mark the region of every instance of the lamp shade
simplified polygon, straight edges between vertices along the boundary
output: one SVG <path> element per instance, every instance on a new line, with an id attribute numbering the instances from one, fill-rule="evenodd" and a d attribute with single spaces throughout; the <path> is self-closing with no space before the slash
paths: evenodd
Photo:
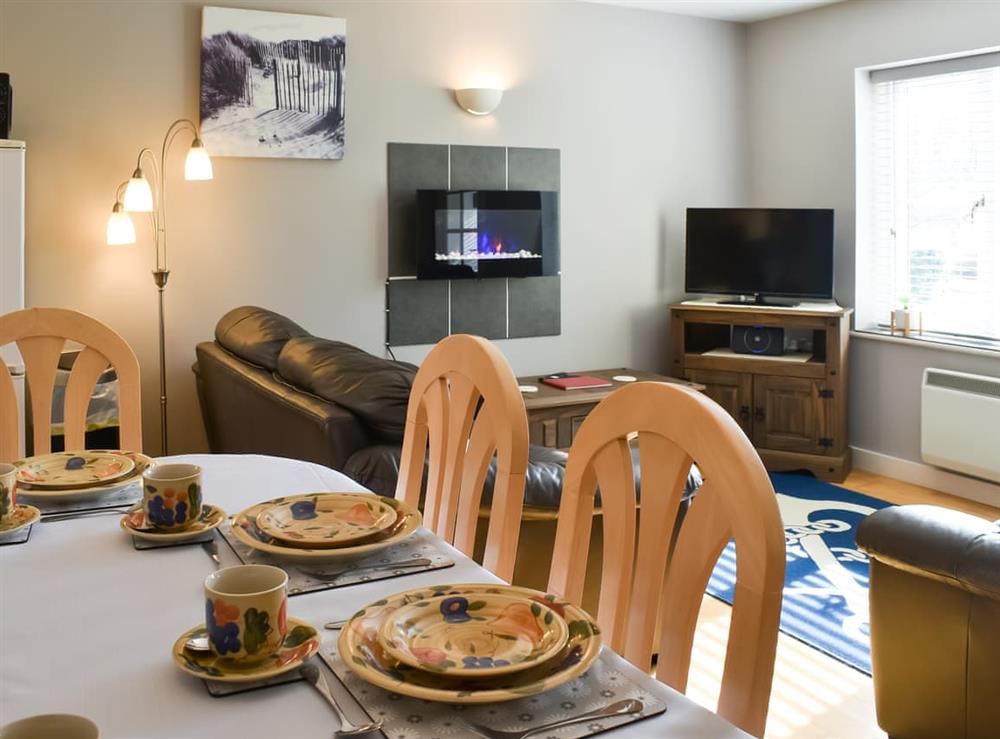
<path id="1" fill-rule="evenodd" d="M 207 151 L 201 141 L 202 140 L 196 138 L 188 152 L 185 161 L 184 176 L 186 180 L 209 180 L 213 179 L 213 172 L 212 163 Z"/>
<path id="2" fill-rule="evenodd" d="M 482 116 L 492 113 L 500 104 L 503 94 L 503 90 L 495 88 L 466 88 L 455 90 L 456 101 L 461 108 L 472 115 Z"/>
<path id="3" fill-rule="evenodd" d="M 136 241 L 136 235 L 133 222 L 127 212 L 125 212 L 120 202 L 116 202 L 112 213 L 108 218 L 106 237 L 107 244 L 112 246 L 134 244 Z"/>
<path id="4" fill-rule="evenodd" d="M 137 169 L 126 185 L 123 200 L 124 210 L 132 212 L 150 212 L 154 211 L 153 196 L 151 187 L 141 170 Z"/>

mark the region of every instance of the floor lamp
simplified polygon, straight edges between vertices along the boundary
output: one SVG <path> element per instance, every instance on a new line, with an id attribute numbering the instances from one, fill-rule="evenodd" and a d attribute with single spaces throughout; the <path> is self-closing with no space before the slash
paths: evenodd
<path id="1" fill-rule="evenodd" d="M 117 190 L 115 203 L 107 225 L 107 245 L 135 244 L 136 240 L 135 229 L 128 212 L 150 213 L 155 245 L 155 268 L 152 273 L 158 294 L 160 409 L 161 431 L 161 455 L 168 455 L 167 393 L 166 381 L 164 302 L 164 292 L 169 275 L 167 266 L 166 215 L 166 189 L 165 166 L 170 147 L 176 137 L 184 132 L 191 133 L 193 140 L 185 160 L 184 175 L 185 180 L 211 180 L 213 176 L 211 160 L 200 139 L 198 130 L 194 123 L 186 119 L 179 119 L 170 125 L 164 137 L 159 161 L 151 149 L 143 148 L 138 155 L 136 168 L 130 179 L 120 184 Z M 148 164 L 153 180 L 151 184 L 143 167 L 144 163 Z"/>

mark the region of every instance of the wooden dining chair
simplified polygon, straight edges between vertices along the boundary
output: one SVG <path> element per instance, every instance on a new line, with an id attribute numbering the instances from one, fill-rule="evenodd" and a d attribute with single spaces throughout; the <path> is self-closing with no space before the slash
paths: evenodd
<path id="1" fill-rule="evenodd" d="M 774 491 L 760 458 L 735 421 L 720 406 L 695 391 L 675 385 L 645 382 L 622 388 L 600 403 L 581 425 L 570 450 L 559 515 L 549 589 L 579 603 L 583 592 L 596 490 L 599 485 L 603 512 L 604 552 L 597 621 L 608 644 L 642 669 L 649 671 L 659 628 L 657 677 L 680 692 L 686 689 L 696 622 L 707 583 L 718 558 L 730 539 L 735 539 L 737 582 L 717 713 L 749 733 L 763 735 L 773 674 L 785 565 L 784 531 Z M 704 479 L 672 543 L 681 496 L 692 460 L 696 460 Z M 641 504 L 637 525 L 635 485 L 628 438 L 637 432 L 642 482 Z"/>
<path id="2" fill-rule="evenodd" d="M 396 497 L 414 505 L 419 504 L 426 457 L 427 479 L 423 513 L 425 526 L 472 557 L 484 483 L 492 457 L 496 457 L 496 471 L 483 566 L 509 582 L 512 576 L 517 548 L 528 456 L 528 427 L 524 404 L 514 374 L 502 353 L 486 339 L 467 335 L 453 335 L 439 342 L 422 363 L 413 382 L 409 400 Z"/>
<path id="3" fill-rule="evenodd" d="M 102 373 L 111 365 L 118 378 L 120 439 L 121 449 L 142 451 L 139 363 L 134 352 L 119 334 L 95 319 L 76 311 L 53 308 L 33 308 L 0 315 L 0 346 L 15 342 L 24 361 L 27 388 L 30 396 L 34 455 L 51 452 L 51 426 L 53 394 L 60 355 L 67 340 L 83 346 L 68 377 L 64 399 L 64 434 L 66 451 L 85 449 L 86 415 L 93 390 Z M 12 378 L 5 362 L 0 362 L 0 461 L 12 461 L 18 457 L 19 417 Z"/>

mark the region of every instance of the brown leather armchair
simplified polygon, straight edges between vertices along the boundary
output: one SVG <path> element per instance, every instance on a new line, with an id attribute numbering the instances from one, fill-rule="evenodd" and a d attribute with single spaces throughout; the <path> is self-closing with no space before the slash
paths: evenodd
<path id="1" fill-rule="evenodd" d="M 878 723 L 893 739 L 993 739 L 1000 736 L 1000 521 L 995 523 L 957 511 L 925 505 L 884 508 L 860 523 L 857 544 L 871 556 L 870 602 L 873 675 Z"/>

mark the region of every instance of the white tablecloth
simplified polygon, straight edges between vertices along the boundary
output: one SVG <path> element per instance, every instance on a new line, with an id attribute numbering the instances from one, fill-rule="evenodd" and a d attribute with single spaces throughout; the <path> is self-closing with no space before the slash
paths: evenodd
<path id="1" fill-rule="evenodd" d="M 0 724 L 37 713 L 68 712 L 90 716 L 101 728 L 103 739 L 141 737 L 330 739 L 338 720 L 316 691 L 302 682 L 221 698 L 210 697 L 201 681 L 178 671 L 170 656 L 170 646 L 183 631 L 203 621 L 202 581 L 214 565 L 200 546 L 135 551 L 130 537 L 121 532 L 117 515 L 38 523 L 28 543 L 0 548 Z M 257 501 L 289 493 L 319 490 L 361 491 L 363 487 L 341 474 L 319 465 L 261 456 L 191 455 L 171 459 L 202 464 L 205 500 L 233 513 Z M 454 568 L 292 597 L 288 613 L 320 626 L 326 621 L 347 617 L 365 604 L 404 589 L 453 582 L 492 582 L 496 578 L 453 549 Z M 607 737 L 746 737 L 728 723 L 631 667 L 627 669 L 669 705 L 665 715 L 607 733 Z M 239 564 L 232 551 L 220 540 L 223 565 Z M 341 687 L 328 675 L 335 691 Z"/>

